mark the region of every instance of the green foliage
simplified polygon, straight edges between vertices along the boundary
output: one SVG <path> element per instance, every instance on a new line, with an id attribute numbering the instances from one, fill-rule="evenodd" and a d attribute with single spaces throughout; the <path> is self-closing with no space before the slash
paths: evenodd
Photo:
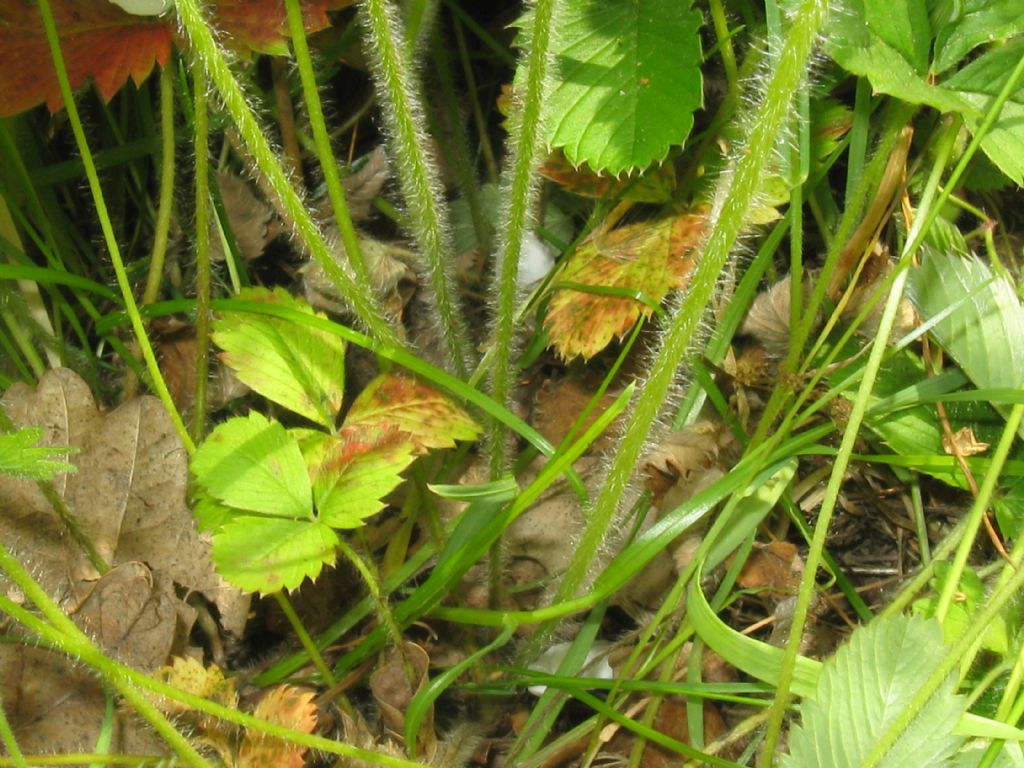
<path id="1" fill-rule="evenodd" d="M 966 708 L 966 698 L 954 694 L 956 682 L 951 675 L 905 728 L 892 746 L 881 755 L 873 754 L 881 738 L 898 723 L 917 692 L 933 670 L 944 650 L 941 626 L 935 621 L 900 616 L 876 621 L 856 631 L 822 668 L 816 696 L 801 703 L 802 723 L 790 730 L 790 754 L 782 760 L 785 768 L 858 767 L 869 765 L 898 766 L 939 766 L 951 757 L 964 740 L 951 734 Z"/>
<path id="2" fill-rule="evenodd" d="M 272 317 L 228 312 L 218 324 L 213 336 L 214 342 L 224 350 L 222 361 L 233 369 L 239 379 L 260 394 L 329 430 L 333 427 L 342 404 L 344 383 L 344 344 L 337 336 Z M 279 288 L 272 291 L 249 291 L 239 296 L 250 300 L 271 303 L 314 314 L 308 305 Z"/>
<path id="3" fill-rule="evenodd" d="M 951 605 L 942 623 L 943 635 L 947 642 L 952 642 L 967 631 L 972 631 L 974 616 L 984 602 L 985 596 L 984 584 L 974 571 L 967 567 L 963 572 L 956 587 L 957 600 Z M 1010 648 L 1010 635 L 1008 623 L 1004 616 L 999 616 L 995 621 L 991 622 L 983 629 L 982 642 L 984 648 L 1002 656 L 1006 655 Z M 931 582 L 931 586 L 936 595 L 942 592 L 950 576 L 950 568 L 948 563 L 940 562 L 935 565 L 935 575 Z M 914 612 L 926 618 L 934 618 L 937 605 L 937 600 L 935 596 L 914 601 L 913 608 Z"/>
<path id="4" fill-rule="evenodd" d="M 702 106 L 701 48 L 698 33 L 702 17 L 686 2 L 647 0 L 622 3 L 597 0 L 572 0 L 564 3 L 556 21 L 557 33 L 553 47 L 556 81 L 546 108 L 548 143 L 563 149 L 567 158 L 575 165 L 587 164 L 591 169 L 617 175 L 645 168 L 664 159 L 670 147 L 683 143 L 694 123 L 693 112 Z"/>
<path id="5" fill-rule="evenodd" d="M 10 477 L 37 480 L 48 480 L 58 473 L 73 472 L 77 471 L 73 464 L 58 460 L 60 456 L 67 454 L 71 449 L 61 446 L 52 447 L 35 445 L 42 436 L 42 428 L 23 428 L 11 433 L 0 434 L 0 474 Z"/>
<path id="6" fill-rule="evenodd" d="M 265 593 L 297 588 L 305 578 L 316 579 L 324 565 L 334 564 L 340 543 L 337 530 L 359 528 L 384 506 L 383 498 L 402 482 L 401 474 L 419 454 L 433 448 L 452 447 L 457 439 L 472 439 L 480 432 L 472 420 L 440 394 L 408 377 L 384 375 L 374 380 L 361 394 L 339 431 L 332 428 L 343 398 L 343 344 L 338 337 L 312 327 L 267 316 L 227 312 L 215 322 L 214 339 L 227 350 L 223 360 L 247 383 L 277 404 L 316 422 L 330 431 L 290 428 L 255 411 L 217 426 L 195 453 L 190 467 L 204 493 L 195 507 L 199 525 L 213 534 L 213 560 L 222 576 L 243 590 Z M 240 296 L 251 301 L 276 303 L 313 314 L 306 303 L 281 292 L 251 289 Z"/>
<path id="7" fill-rule="evenodd" d="M 841 13 L 833 14 L 828 37 L 828 50 L 833 59 L 850 73 L 867 77 L 875 91 L 915 104 L 923 104 L 962 116 L 971 130 L 976 132 L 993 97 L 1001 91 L 1024 54 L 1024 40 L 1016 39 L 1004 45 L 993 45 L 957 72 L 954 68 L 975 47 L 1017 34 L 1024 29 L 1018 0 L 987 0 L 950 4 L 953 9 L 945 19 L 935 19 L 934 60 L 928 57 L 933 48 L 933 24 L 925 0 L 851 0 Z M 1019 186 L 1024 179 L 1024 85 L 1014 89 L 994 125 L 982 141 L 981 148 L 993 163 Z"/>
<path id="8" fill-rule="evenodd" d="M 926 248 L 919 267 L 912 269 L 907 294 L 924 321 L 936 320 L 930 332 L 957 363 L 972 382 L 980 389 L 1000 388 L 1017 389 L 1024 383 L 1024 310 L 1011 283 L 1004 277 L 993 275 L 988 266 L 974 256 L 963 258 L 955 254 Z"/>

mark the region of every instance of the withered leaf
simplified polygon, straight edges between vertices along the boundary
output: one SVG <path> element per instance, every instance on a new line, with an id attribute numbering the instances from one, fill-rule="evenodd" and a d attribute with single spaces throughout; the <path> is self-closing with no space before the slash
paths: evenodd
<path id="1" fill-rule="evenodd" d="M 655 310 L 641 298 L 659 305 L 671 290 L 684 288 L 694 265 L 695 251 L 703 235 L 707 215 L 704 209 L 677 216 L 625 225 L 608 231 L 600 227 L 572 253 L 557 277 L 558 283 L 572 283 L 595 288 L 594 292 L 568 287 L 556 289 L 550 301 L 544 325 L 550 335 L 552 344 L 564 359 L 580 356 L 589 359 L 606 347 L 613 339 L 623 337 L 641 317 L 649 317 Z M 628 292 L 628 297 L 599 292 L 605 288 Z"/>

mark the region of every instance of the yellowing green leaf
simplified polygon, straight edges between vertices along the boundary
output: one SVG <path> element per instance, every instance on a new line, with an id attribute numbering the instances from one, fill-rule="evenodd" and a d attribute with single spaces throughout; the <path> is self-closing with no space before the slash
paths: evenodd
<path id="1" fill-rule="evenodd" d="M 360 426 L 381 428 L 391 426 L 406 434 L 420 453 L 435 448 L 451 448 L 457 440 L 472 440 L 479 434 L 480 428 L 468 414 L 440 393 L 412 377 L 395 374 L 382 374 L 375 379 L 360 393 L 345 419 L 345 428 Z"/>
<path id="2" fill-rule="evenodd" d="M 228 523 L 214 536 L 213 559 L 219 573 L 233 585 L 245 591 L 269 594 L 283 589 L 292 590 L 298 587 L 305 578 L 316 579 L 325 564 L 333 564 L 336 558 L 337 535 L 329 526 L 315 522 L 243 515 Z"/>
<path id="3" fill-rule="evenodd" d="M 199 447 L 192 459 L 191 470 L 199 482 L 211 496 L 230 507 L 282 517 L 311 518 L 311 488 L 305 462 L 295 440 L 278 422 L 269 420 L 256 411 L 245 417 L 234 418 L 218 426 Z"/>
<path id="4" fill-rule="evenodd" d="M 332 428 L 341 406 L 344 392 L 344 342 L 338 337 L 324 331 L 279 318 L 240 312 L 225 312 L 215 323 L 213 339 L 224 351 L 221 360 L 236 372 L 238 378 L 258 393 L 328 429 Z M 261 289 L 250 289 L 239 294 L 238 299 L 275 304 L 311 314 L 315 314 L 308 304 L 279 288 L 272 291 Z"/>
<path id="5" fill-rule="evenodd" d="M 335 528 L 359 528 L 365 519 L 377 513 L 384 505 L 383 498 L 398 486 L 402 479 L 401 474 L 414 459 L 414 445 L 405 434 L 394 428 L 387 429 L 346 425 L 328 451 L 315 479 L 313 488 L 320 520 Z"/>
<path id="6" fill-rule="evenodd" d="M 589 359 L 601 351 L 615 338 L 624 336 L 641 317 L 649 317 L 671 290 L 684 287 L 694 266 L 695 248 L 701 239 L 706 221 L 705 211 L 697 211 L 673 217 L 631 224 L 609 231 L 600 228 L 579 246 L 564 265 L 548 308 L 545 324 L 553 345 L 564 358 L 569 359 L 579 355 Z M 599 292 L 612 288 L 617 296 Z M 558 288 L 559 283 L 581 286 Z M 591 287 L 596 290 L 590 293 L 585 287 Z"/>

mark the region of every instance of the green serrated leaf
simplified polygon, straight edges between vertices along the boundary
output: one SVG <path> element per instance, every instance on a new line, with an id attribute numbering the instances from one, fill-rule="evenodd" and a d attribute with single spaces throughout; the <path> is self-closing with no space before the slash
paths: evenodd
<path id="1" fill-rule="evenodd" d="M 347 427 L 341 431 L 335 444 L 329 449 L 317 473 L 313 488 L 320 520 L 335 528 L 358 528 L 364 524 L 365 519 L 377 513 L 384 505 L 383 498 L 402 482 L 401 474 L 414 459 L 414 443 L 396 429 L 386 430 L 358 427 Z"/>
<path id="2" fill-rule="evenodd" d="M 329 429 L 333 427 L 342 404 L 344 389 L 344 342 L 333 334 L 273 317 L 248 313 L 226 312 L 215 321 L 213 339 L 224 351 L 221 360 L 235 371 L 238 378 L 257 392 L 280 405 Z M 244 300 L 277 304 L 315 315 L 308 304 L 279 288 L 272 291 L 258 288 L 244 290 L 237 297 Z"/>
<path id="3" fill-rule="evenodd" d="M 923 319 L 928 321 L 953 308 L 947 315 L 932 327 L 932 334 L 979 389 L 1000 388 L 1020 389 L 1024 384 L 1024 311 L 1012 285 L 1004 278 L 994 276 L 988 266 L 976 257 L 964 258 L 925 247 L 920 266 L 911 270 L 908 285 L 908 296 Z"/>
<path id="4" fill-rule="evenodd" d="M 955 65 L 976 47 L 1006 40 L 1024 31 L 1024 14 L 1019 0 L 960 0 L 956 5 L 956 14 L 938 29 L 935 38 L 935 53 L 932 68 L 934 72 L 941 73 Z"/>
<path id="5" fill-rule="evenodd" d="M 822 670 L 815 699 L 801 703 L 802 722 L 789 733 L 790 754 L 782 759 L 786 768 L 851 768 L 864 765 L 883 735 L 904 715 L 916 693 L 932 673 L 945 651 L 940 623 L 918 617 L 898 616 L 879 620 L 855 631 Z M 966 708 L 966 698 L 955 695 L 956 677 L 950 676 L 900 735 L 878 764 L 891 767 L 940 765 L 954 754 L 964 740 L 952 734 Z"/>
<path id="6" fill-rule="evenodd" d="M 693 112 L 702 106 L 701 51 L 698 35 L 702 16 L 690 8 L 690 0 L 635 0 L 631 2 L 608 2 L 604 0 L 573 0 L 564 4 L 556 23 L 558 32 L 554 46 L 557 81 L 548 100 L 547 119 L 550 145 L 563 148 L 567 158 L 576 165 L 586 163 L 593 171 L 617 174 L 648 166 L 664 159 L 670 147 L 683 143 L 693 125 Z"/>
<path id="7" fill-rule="evenodd" d="M 480 428 L 468 414 L 436 390 L 409 376 L 394 374 L 382 374 L 369 383 L 354 402 L 345 419 L 345 427 L 362 426 L 376 428 L 392 426 L 407 434 L 419 450 L 454 447 L 456 440 L 473 440 L 480 432 Z"/>
<path id="8" fill-rule="evenodd" d="M 15 478 L 34 480 L 47 480 L 59 473 L 73 473 L 78 470 L 74 465 L 57 459 L 77 449 L 67 446 L 36 446 L 43 433 L 42 428 L 24 428 L 12 433 L 0 434 L 0 474 Z"/>
<path id="9" fill-rule="evenodd" d="M 965 114 L 965 121 L 972 132 L 976 131 L 981 121 L 979 116 L 999 93 L 1024 54 L 1024 36 L 1001 46 L 993 47 L 942 83 L 945 88 L 958 92 L 958 96 L 973 107 L 977 114 Z M 1004 104 L 999 116 L 982 140 L 981 147 L 988 158 L 1007 176 L 1019 186 L 1024 183 L 1024 86 L 1017 89 Z M 1024 19 L 1024 11 L 1018 3 L 1018 15 Z"/>
<path id="10" fill-rule="evenodd" d="M 256 411 L 245 417 L 234 418 L 218 426 L 199 447 L 192 459 L 191 470 L 199 482 L 212 497 L 230 507 L 281 517 L 310 519 L 312 515 L 312 492 L 306 465 L 296 440 L 278 422 L 269 420 Z"/>
<path id="11" fill-rule="evenodd" d="M 955 93 L 927 81 L 927 60 L 922 61 L 921 50 L 930 45 L 930 26 L 917 26 L 912 23 L 921 13 L 908 5 L 925 7 L 921 0 L 902 0 L 882 4 L 874 0 L 850 0 L 840 13 L 833 13 L 826 37 L 828 54 L 843 68 L 856 75 L 867 77 L 875 91 L 893 96 L 909 103 L 929 105 L 941 111 L 976 114 L 975 108 Z M 896 11 L 890 21 L 886 11 L 890 6 Z"/>
<path id="12" fill-rule="evenodd" d="M 305 578 L 316 579 L 324 566 L 335 563 L 338 535 L 328 526 L 321 523 L 244 515 L 223 526 L 214 537 L 212 554 L 218 573 L 235 586 L 245 591 L 269 594 L 283 589 L 292 590 L 298 587 Z"/>

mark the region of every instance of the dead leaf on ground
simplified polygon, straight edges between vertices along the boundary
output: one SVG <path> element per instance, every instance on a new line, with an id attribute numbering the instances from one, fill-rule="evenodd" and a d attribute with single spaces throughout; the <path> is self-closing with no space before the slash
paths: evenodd
<path id="1" fill-rule="evenodd" d="M 371 676 L 369 683 L 372 694 L 380 710 L 383 721 L 395 739 L 404 741 L 407 708 L 413 697 L 429 683 L 429 655 L 420 645 L 406 641 L 402 649 L 389 649 L 383 656 L 381 664 Z M 418 736 L 417 751 L 429 760 L 437 749 L 437 739 L 434 729 L 433 707 L 431 707 L 422 722 Z M 410 682 L 409 671 L 414 679 Z"/>
<path id="2" fill-rule="evenodd" d="M 795 545 L 787 541 L 778 540 L 765 545 L 755 545 L 741 571 L 737 581 L 742 588 L 756 590 L 767 590 L 784 595 L 793 593 L 799 586 L 803 569 L 803 562 Z"/>
<path id="3" fill-rule="evenodd" d="M 660 702 L 653 724 L 654 730 L 680 742 L 690 744 L 691 740 L 687 723 L 686 702 L 683 697 L 669 696 Z M 672 768 L 682 763 L 682 755 L 672 750 L 650 742 L 646 745 L 639 764 L 642 768 Z M 714 702 L 705 702 L 703 709 L 704 731 L 705 741 L 714 741 L 726 732 L 726 723 Z M 629 755 L 637 736 L 630 731 L 615 725 L 607 727 L 604 736 L 608 736 L 607 731 L 613 731 L 614 735 L 608 741 L 606 750 L 615 754 Z"/>
<path id="4" fill-rule="evenodd" d="M 581 356 L 589 360 L 617 338 L 623 338 L 641 317 L 648 318 L 655 310 L 639 297 L 660 304 L 671 291 L 684 288 L 697 259 L 696 249 L 702 239 L 707 220 L 707 210 L 698 209 L 682 215 L 624 225 L 610 231 L 600 227 L 573 251 L 556 278 L 556 283 L 576 283 L 596 289 L 620 289 L 632 294 L 628 298 L 569 288 L 556 289 L 551 298 L 544 324 L 558 353 L 566 360 Z"/>
<path id="5" fill-rule="evenodd" d="M 201 593 L 218 608 L 227 631 L 241 634 L 246 618 L 248 599 L 222 581 L 213 570 L 207 542 L 197 534 L 185 497 L 188 460 L 163 408 L 154 397 L 137 397 L 106 415 L 98 410 L 87 386 L 73 371 L 60 369 L 48 372 L 35 390 L 17 383 L 6 392 L 0 402 L 16 426 L 43 425 L 45 445 L 73 445 L 81 449 L 71 457 L 78 474 L 58 476 L 54 485 L 87 537 L 112 570 L 101 577 L 34 483 L 0 477 L 0 538 L 25 561 L 45 590 L 112 655 L 147 672 L 165 660 L 173 647 L 182 645 L 195 617 L 194 610 L 175 594 L 175 583 L 187 591 Z M 102 699 L 99 710 L 86 717 L 55 709 L 47 715 L 63 723 L 72 717 L 79 729 L 72 740 L 85 742 L 94 737 L 102 716 Z M 32 715 L 28 721 L 16 717 L 15 728 L 33 731 L 50 727 Z M 72 668 L 71 663 L 55 655 L 47 664 Z M 53 701 L 61 699 L 63 688 L 57 682 L 49 694 Z"/>
<path id="6" fill-rule="evenodd" d="M 589 388 L 576 376 L 569 375 L 564 377 L 546 379 L 534 395 L 532 425 L 552 444 L 558 447 L 569 433 L 576 421 L 593 399 L 596 389 Z M 577 438 L 615 401 L 615 395 L 606 392 L 590 411 L 586 419 L 574 432 Z M 612 448 L 615 439 L 613 426 L 591 443 L 590 453 Z"/>

